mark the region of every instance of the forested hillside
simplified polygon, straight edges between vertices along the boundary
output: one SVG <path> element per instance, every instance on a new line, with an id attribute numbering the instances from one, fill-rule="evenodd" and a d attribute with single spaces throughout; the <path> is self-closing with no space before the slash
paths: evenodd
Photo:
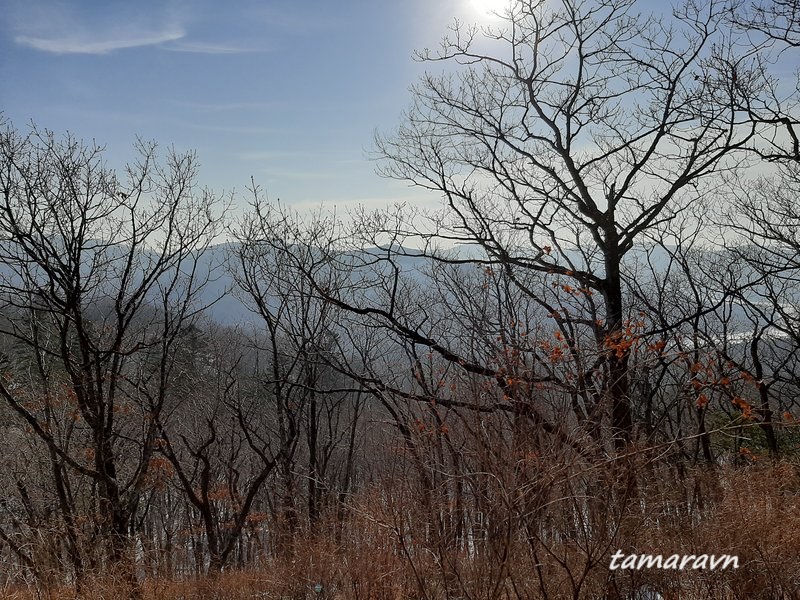
<path id="1" fill-rule="evenodd" d="M 4 121 L 0 144 L 0 595 L 11 598 L 338 598 L 344 599 L 797 598 L 800 592 L 800 239 L 797 50 L 800 38 L 796 0 L 756 3 L 689 1 L 665 16 L 641 15 L 632 0 L 556 2 L 512 1 L 502 23 L 484 29 L 455 25 L 439 49 L 418 54 L 432 69 L 411 92 L 411 104 L 396 130 L 376 137 L 373 151 L 380 173 L 431 191 L 431 205 L 307 213 L 267 199 L 259 185 L 228 197 L 200 186 L 196 156 L 138 141 L 124 170 L 107 167 L 103 148 L 75 137 Z M 622 554 L 737 555 L 738 569 L 616 569 L 610 557 Z"/>

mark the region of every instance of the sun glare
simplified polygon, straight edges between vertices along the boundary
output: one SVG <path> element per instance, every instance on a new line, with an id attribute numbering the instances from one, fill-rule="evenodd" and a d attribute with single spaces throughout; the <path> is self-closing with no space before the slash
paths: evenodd
<path id="1" fill-rule="evenodd" d="M 469 0 L 472 10 L 481 18 L 490 18 L 502 15 L 508 4 L 507 0 Z"/>

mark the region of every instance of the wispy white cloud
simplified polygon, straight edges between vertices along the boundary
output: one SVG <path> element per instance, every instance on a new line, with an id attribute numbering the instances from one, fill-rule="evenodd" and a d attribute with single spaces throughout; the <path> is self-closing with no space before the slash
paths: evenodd
<path id="1" fill-rule="evenodd" d="M 176 43 L 165 45 L 163 48 L 170 51 L 179 52 L 205 54 L 214 54 L 219 55 L 252 53 L 265 52 L 265 49 L 249 48 L 239 47 L 230 45 L 199 42 L 192 42 L 185 40 Z"/>
<path id="2" fill-rule="evenodd" d="M 140 0 L 136 3 L 107 0 L 94 6 L 57 0 L 7 0 L 9 9 L 6 15 L 9 32 L 16 44 L 45 52 L 57 54 L 107 54 L 118 50 L 173 43 L 186 36 L 186 13 L 171 1 L 154 4 L 149 0 Z"/>
<path id="3" fill-rule="evenodd" d="M 216 13 L 212 10 L 214 3 L 209 0 L 196 1 L 178 0 L 104 0 L 98 3 L 66 2 L 62 0 L 2 0 L 5 22 L 0 18 L 0 34 L 7 32 L 16 44 L 44 52 L 56 54 L 106 54 L 125 49 L 154 46 L 166 51 L 206 55 L 236 55 L 268 52 L 272 50 L 263 38 L 264 15 L 234 10 Z M 277 26 L 299 28 L 304 21 L 292 13 L 286 14 L 267 12 L 274 17 Z"/>
<path id="4" fill-rule="evenodd" d="M 255 112 L 262 112 L 268 110 L 278 110 L 284 108 L 288 103 L 266 102 L 261 102 L 257 101 L 249 102 L 236 101 L 230 102 L 203 103 L 199 102 L 179 100 L 173 100 L 166 98 L 162 98 L 161 101 L 176 106 L 182 110 L 189 110 L 196 113 L 203 114 L 209 113 L 244 112 L 252 113 Z"/>
<path id="5" fill-rule="evenodd" d="M 241 160 L 246 161 L 278 161 L 296 159 L 306 159 L 318 156 L 311 153 L 305 152 L 279 151 L 253 151 L 249 152 L 240 152 L 238 155 Z"/>
<path id="6" fill-rule="evenodd" d="M 267 5 L 263 4 L 259 5 L 251 12 L 253 19 L 262 21 L 267 27 L 288 32 L 294 34 L 312 34 L 331 29 L 341 24 L 341 19 L 331 15 L 321 15 L 318 10 L 305 6 L 301 3 L 295 2 L 281 6 L 272 4 Z"/>
<path id="7" fill-rule="evenodd" d="M 45 37 L 39 37 L 24 35 L 15 36 L 15 42 L 42 51 L 60 54 L 106 54 L 115 50 L 162 44 L 183 38 L 186 34 L 182 30 L 176 29 L 157 32 L 131 32 L 126 35 L 120 36 L 100 35 L 96 37 L 88 35 L 76 35 Z"/>
<path id="8" fill-rule="evenodd" d="M 261 127 L 245 125 L 240 126 L 236 125 L 220 125 L 190 121 L 177 120 L 170 121 L 176 126 L 205 131 L 208 131 L 226 134 L 261 135 L 269 135 L 282 133 L 280 130 L 267 127 Z"/>

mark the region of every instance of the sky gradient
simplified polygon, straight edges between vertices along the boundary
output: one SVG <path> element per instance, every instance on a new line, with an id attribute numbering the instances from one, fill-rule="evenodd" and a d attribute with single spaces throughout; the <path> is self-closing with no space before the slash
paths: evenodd
<path id="1" fill-rule="evenodd" d="M 376 176 L 368 156 L 374 130 L 390 131 L 411 99 L 408 89 L 425 68 L 411 60 L 413 49 L 436 46 L 454 17 L 473 22 L 482 18 L 478 0 L 352 0 L 330 1 L 248 0 L 222 3 L 211 0 L 110 0 L 5 0 L 0 32 L 0 110 L 19 130 L 31 123 L 106 145 L 109 162 L 117 167 L 132 158 L 136 136 L 181 150 L 197 150 L 200 164 L 199 182 L 218 191 L 236 190 L 241 199 L 251 176 L 274 198 L 298 207 L 367 205 L 375 207 L 398 201 L 422 199 L 426 193 Z"/>

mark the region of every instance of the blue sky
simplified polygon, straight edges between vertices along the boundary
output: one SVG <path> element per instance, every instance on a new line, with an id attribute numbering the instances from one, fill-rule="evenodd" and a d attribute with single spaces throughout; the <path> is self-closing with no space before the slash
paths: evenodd
<path id="1" fill-rule="evenodd" d="M 376 176 L 364 150 L 370 149 L 373 131 L 392 129 L 410 98 L 408 89 L 424 68 L 411 60 L 412 50 L 436 44 L 455 16 L 471 21 L 481 17 L 474 0 L 304 0 L 251 0 L 222 2 L 211 0 L 62 0 L 4 0 L 4 18 L 0 22 L 0 110 L 18 129 L 31 121 L 59 132 L 68 131 L 107 146 L 110 163 L 120 165 L 133 156 L 132 145 L 136 136 L 199 153 L 200 182 L 217 190 L 243 190 L 252 176 L 272 197 L 297 206 L 335 205 L 345 207 L 361 202 L 375 207 L 394 201 L 418 199 L 425 193 Z"/>

